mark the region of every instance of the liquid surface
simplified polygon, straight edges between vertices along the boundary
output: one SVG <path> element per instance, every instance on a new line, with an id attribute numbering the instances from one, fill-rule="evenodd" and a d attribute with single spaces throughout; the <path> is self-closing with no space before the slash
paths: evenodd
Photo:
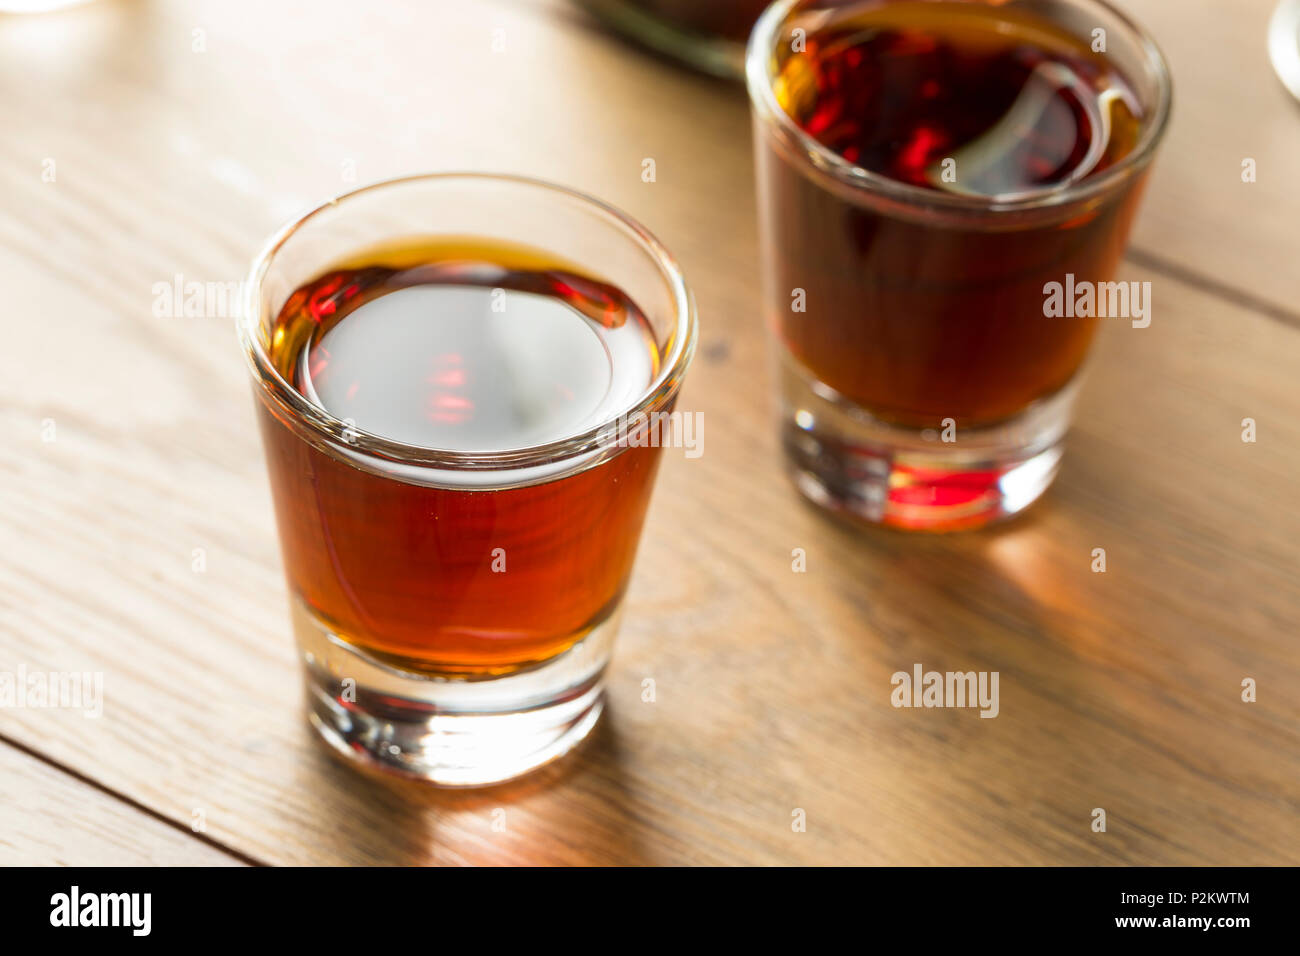
<path id="1" fill-rule="evenodd" d="M 620 290 L 572 271 L 539 261 L 528 251 L 477 244 L 440 243 L 405 249 L 399 261 L 372 256 L 368 265 L 335 269 L 296 292 L 282 311 L 273 339 L 273 359 L 283 376 L 314 403 L 362 431 L 421 447 L 462 452 L 519 449 L 562 439 L 601 424 L 635 403 L 658 371 L 658 353 L 646 318 Z"/>
<path id="2" fill-rule="evenodd" d="M 1000 197 L 1065 186 L 1106 169 L 1133 150 L 1141 128 L 1141 107 L 1129 84 L 1104 55 L 1043 17 L 1013 8 L 962 2 L 899 2 L 877 6 L 851 5 L 842 10 L 808 14 L 792 23 L 807 30 L 805 51 L 787 55 L 773 84 L 779 104 L 808 134 L 856 165 L 910 185 L 960 194 Z"/>

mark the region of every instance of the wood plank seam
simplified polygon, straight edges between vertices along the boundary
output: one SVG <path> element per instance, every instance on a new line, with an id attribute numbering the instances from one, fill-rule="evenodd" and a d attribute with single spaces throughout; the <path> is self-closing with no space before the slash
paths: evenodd
<path id="1" fill-rule="evenodd" d="M 1171 278 L 1212 297 L 1221 299 L 1237 307 L 1271 319 L 1291 327 L 1300 329 L 1300 314 L 1273 303 L 1253 293 L 1225 283 L 1209 275 L 1168 260 L 1157 254 L 1135 247 L 1129 247 L 1124 258 L 1133 265 Z"/>
<path id="2" fill-rule="evenodd" d="M 114 799 L 188 837 L 195 840 L 248 866 L 266 867 L 271 864 L 227 845 L 205 833 L 197 832 L 144 803 L 107 786 L 90 776 L 50 758 L 27 744 L 0 733 L 0 743 L 41 763 L 96 791 Z"/>

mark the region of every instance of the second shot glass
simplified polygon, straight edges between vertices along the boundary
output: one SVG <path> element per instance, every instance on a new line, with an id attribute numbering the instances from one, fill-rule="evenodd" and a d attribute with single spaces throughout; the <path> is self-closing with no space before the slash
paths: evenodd
<path id="1" fill-rule="evenodd" d="M 760 19 L 749 41 L 746 78 L 753 112 L 766 313 L 778 356 L 783 443 L 788 467 L 803 494 L 826 507 L 875 524 L 918 530 L 970 528 L 1018 512 L 1040 496 L 1057 473 L 1081 369 L 1098 324 L 1098 312 L 1054 314 L 1049 289 L 1128 292 L 1109 283 L 1124 249 L 1147 173 L 1171 111 L 1170 79 L 1164 60 L 1149 36 L 1109 5 L 1097 0 L 778 0 Z"/>

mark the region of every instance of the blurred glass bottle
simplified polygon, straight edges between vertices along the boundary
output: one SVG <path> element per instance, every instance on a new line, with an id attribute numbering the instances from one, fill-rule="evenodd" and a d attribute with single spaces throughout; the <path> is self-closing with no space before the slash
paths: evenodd
<path id="1" fill-rule="evenodd" d="M 768 0 L 576 0 L 579 4 L 618 31 L 644 46 L 678 60 L 696 69 L 733 80 L 743 77 L 744 48 L 749 34 L 758 17 L 768 4 Z"/>

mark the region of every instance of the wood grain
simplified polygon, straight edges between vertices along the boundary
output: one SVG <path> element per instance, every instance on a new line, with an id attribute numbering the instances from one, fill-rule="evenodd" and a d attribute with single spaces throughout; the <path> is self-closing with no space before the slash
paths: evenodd
<path id="1" fill-rule="evenodd" d="M 0 744 L 0 801 L 5 809 L 4 825 L 0 830 L 0 866 L 233 866 L 242 864 L 231 856 L 91 786 L 16 749 Z"/>
<path id="2" fill-rule="evenodd" d="M 1106 326 L 1093 361 L 1062 476 L 1048 497 L 1023 519 L 989 532 L 933 539 L 847 529 L 803 504 L 779 473 L 759 304 L 747 108 L 742 94 L 628 50 L 561 5 L 490 0 L 404 5 L 198 3 L 181 6 L 104 1 L 76 12 L 0 24 L 1 148 L 0 282 L 6 290 L 0 393 L 0 669 L 103 670 L 106 713 L 96 722 L 63 711 L 0 710 L 0 734 L 184 829 L 202 806 L 211 843 L 259 861 L 290 864 L 933 863 L 1300 863 L 1300 672 L 1295 643 L 1299 619 L 1300 328 L 1293 316 L 1297 188 L 1280 173 L 1297 153 L 1300 115 L 1261 73 L 1263 3 L 1133 3 L 1174 60 L 1178 110 L 1122 278 L 1153 281 L 1152 327 Z M 703 342 L 682 403 L 706 416 L 704 457 L 666 459 L 635 574 L 601 725 L 579 753 L 521 782 L 479 792 L 451 793 L 362 777 L 332 762 L 306 731 L 279 559 L 249 390 L 229 319 L 154 316 L 152 284 L 173 278 L 236 281 L 267 234 L 297 207 L 360 182 L 420 169 L 471 168 L 526 172 L 588 189 L 639 216 L 677 253 L 699 297 Z M 1000 671 L 1002 714 L 891 708 L 889 675 L 919 662 L 931 669 Z M 52 819 L 31 824 L 44 844 L 20 844 L 24 860 L 62 861 Z M 1237 152 L 1258 156 L 1260 183 L 1239 184 Z M 1109 832 L 1090 832 L 1092 808 L 1108 810 Z M 1240 701 L 1242 678 L 1258 681 L 1258 703 Z M 1258 443 L 1240 441 L 1244 417 L 1258 420 Z M 0 818 L 2 845 L 28 817 Z M 1107 549 L 1107 573 L 1089 571 L 1095 547 Z M 657 182 L 639 180 L 644 157 L 656 158 Z M 791 549 L 807 551 L 807 573 L 792 572 Z M 641 702 L 643 678 L 656 680 L 656 702 Z M 87 819 L 108 819 L 109 807 L 87 802 Z M 807 812 L 807 832 L 792 832 L 794 810 Z M 490 52 L 494 29 L 504 30 L 506 52 Z M 55 159 L 57 180 L 42 182 L 43 160 Z"/>

